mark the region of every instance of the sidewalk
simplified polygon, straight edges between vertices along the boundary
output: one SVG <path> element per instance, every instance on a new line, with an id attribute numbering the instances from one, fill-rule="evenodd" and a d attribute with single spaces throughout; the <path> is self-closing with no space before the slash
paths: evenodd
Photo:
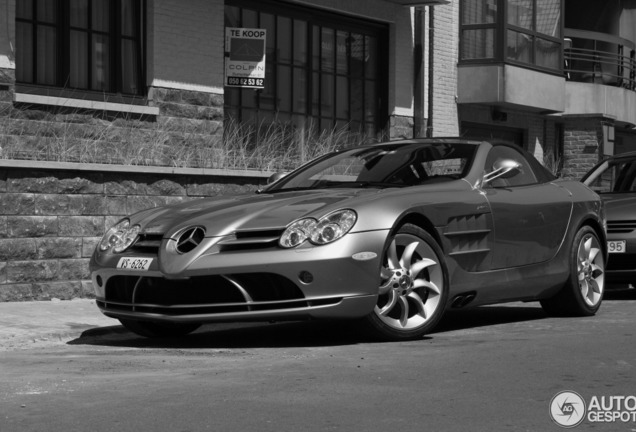
<path id="1" fill-rule="evenodd" d="M 0 303 L 0 351 L 34 347 L 40 345 L 58 342 L 65 342 L 80 337 L 83 331 L 95 328 L 116 326 L 120 323 L 114 319 L 106 317 L 100 312 L 92 299 L 75 299 L 73 300 L 60 300 L 25 302 L 8 302 Z"/>

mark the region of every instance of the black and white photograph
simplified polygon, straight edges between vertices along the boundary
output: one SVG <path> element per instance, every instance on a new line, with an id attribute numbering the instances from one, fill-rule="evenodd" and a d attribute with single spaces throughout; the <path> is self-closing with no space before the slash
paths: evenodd
<path id="1" fill-rule="evenodd" d="M 494 431 L 636 431 L 636 0 L 0 0 L 0 432 L 107 432 Z"/>

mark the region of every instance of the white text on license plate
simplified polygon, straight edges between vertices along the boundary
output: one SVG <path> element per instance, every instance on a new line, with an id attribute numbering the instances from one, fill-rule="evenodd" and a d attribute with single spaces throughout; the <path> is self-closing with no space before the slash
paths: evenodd
<path id="1" fill-rule="evenodd" d="M 608 241 L 608 252 L 611 253 L 625 253 L 626 251 L 626 243 L 625 239 L 620 241 Z"/>
<path id="2" fill-rule="evenodd" d="M 129 257 L 125 257 L 120 259 L 117 265 L 117 269 L 128 270 L 147 271 L 154 258 L 141 258 Z"/>

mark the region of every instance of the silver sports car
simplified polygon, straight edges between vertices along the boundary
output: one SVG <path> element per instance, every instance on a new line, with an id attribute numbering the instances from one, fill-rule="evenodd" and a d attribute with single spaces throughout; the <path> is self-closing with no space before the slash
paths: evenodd
<path id="1" fill-rule="evenodd" d="M 413 139 L 370 145 L 331 153 L 308 163 L 253 194 L 203 199 L 146 210 L 121 220 L 106 233 L 94 252 L 90 266 L 98 306 L 104 314 L 119 319 L 127 329 L 147 337 L 182 336 L 209 322 L 257 320 L 354 319 L 376 338 L 395 340 L 417 338 L 433 329 L 447 309 L 514 301 L 540 301 L 547 313 L 563 315 L 593 315 L 603 299 L 606 255 L 606 225 L 603 205 L 598 195 L 579 182 L 557 180 L 532 157 L 516 146 L 454 139 Z"/>

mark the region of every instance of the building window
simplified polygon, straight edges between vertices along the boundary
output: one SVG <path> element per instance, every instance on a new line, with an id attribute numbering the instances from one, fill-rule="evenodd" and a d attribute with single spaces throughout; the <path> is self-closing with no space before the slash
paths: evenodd
<path id="1" fill-rule="evenodd" d="M 140 0 L 21 0 L 16 2 L 16 80 L 20 91 L 49 94 L 77 98 L 107 100 L 128 99 L 145 96 L 144 45 L 145 24 L 144 19 L 144 2 Z"/>
<path id="2" fill-rule="evenodd" d="M 463 1 L 461 12 L 462 31 L 461 44 L 461 59 L 494 59 L 496 46 L 497 4 L 497 0 L 473 0 L 471 1 Z"/>
<path id="3" fill-rule="evenodd" d="M 507 0 L 507 43 L 506 58 L 511 61 L 535 65 L 542 68 L 551 69 L 561 69 L 561 50 L 562 44 L 561 29 L 562 25 L 561 20 L 562 0 Z"/>
<path id="4" fill-rule="evenodd" d="M 388 32 L 386 26 L 361 20 L 348 19 L 337 15 L 275 2 L 233 0 L 225 9 L 225 27 L 263 28 L 267 30 L 266 47 L 266 86 L 260 90 L 225 87 L 226 114 L 241 123 L 248 123 L 260 126 L 278 122 L 304 128 L 311 127 L 319 131 L 345 129 L 373 136 L 385 126 L 387 116 L 385 107 L 388 70 L 386 66 Z"/>
<path id="5" fill-rule="evenodd" d="M 563 0 L 461 0 L 461 62 L 471 62 L 487 60 L 510 63 L 540 69 L 561 72 L 563 67 L 562 62 L 562 22 Z"/>

